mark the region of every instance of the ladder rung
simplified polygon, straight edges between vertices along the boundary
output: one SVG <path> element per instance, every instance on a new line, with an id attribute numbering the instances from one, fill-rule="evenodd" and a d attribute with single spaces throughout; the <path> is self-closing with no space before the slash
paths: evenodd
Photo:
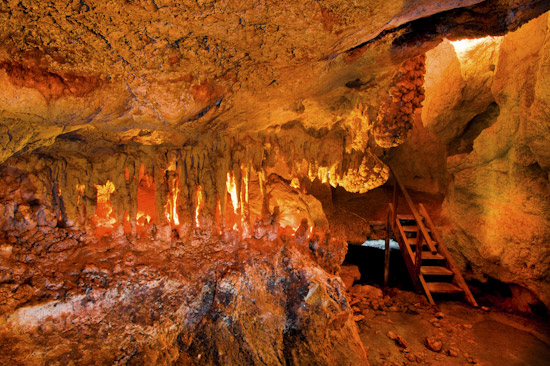
<path id="1" fill-rule="evenodd" d="M 454 275 L 453 271 L 445 267 L 437 266 L 422 266 L 421 269 L 421 273 L 424 275 Z"/>
<path id="2" fill-rule="evenodd" d="M 398 213 L 397 217 L 399 220 L 408 221 L 416 221 L 413 215 L 399 214 Z"/>
<path id="3" fill-rule="evenodd" d="M 423 251 L 422 255 L 422 259 L 425 260 L 444 260 L 445 258 L 444 256 L 438 253 L 434 254 L 429 251 Z"/>
<path id="4" fill-rule="evenodd" d="M 407 237 L 407 243 L 411 246 L 416 246 L 418 241 L 418 238 L 414 237 Z M 432 240 L 432 241 L 436 247 L 438 244 L 438 243 Z M 427 246 L 427 244 L 424 240 L 423 245 L 423 246 Z"/>
<path id="5" fill-rule="evenodd" d="M 426 283 L 428 290 L 432 293 L 456 293 L 463 292 L 463 290 L 459 287 L 452 283 L 442 282 L 428 282 Z"/>
<path id="6" fill-rule="evenodd" d="M 415 225 L 402 225 L 403 231 L 406 232 L 415 232 L 415 233 L 419 231 L 419 227 Z M 428 232 L 431 232 L 429 228 L 426 228 Z"/>

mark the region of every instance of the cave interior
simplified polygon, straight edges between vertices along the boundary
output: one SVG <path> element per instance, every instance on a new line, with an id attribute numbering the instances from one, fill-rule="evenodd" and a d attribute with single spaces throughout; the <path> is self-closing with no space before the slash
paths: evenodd
<path id="1" fill-rule="evenodd" d="M 13 365 L 496 365 L 546 365 L 550 355 L 550 5 L 546 0 L 371 0 L 367 1 L 311 0 L 301 2 L 210 0 L 61 1 L 5 0 L 0 8 L 0 364 Z M 424 265 L 434 258 L 444 264 Z"/>

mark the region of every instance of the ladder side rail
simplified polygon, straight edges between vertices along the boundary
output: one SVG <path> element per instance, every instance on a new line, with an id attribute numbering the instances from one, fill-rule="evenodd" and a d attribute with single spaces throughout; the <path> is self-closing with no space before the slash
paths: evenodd
<path id="1" fill-rule="evenodd" d="M 392 221 L 395 221 L 397 217 L 398 199 L 398 185 L 396 180 L 395 180 L 393 190 L 393 197 L 392 202 L 393 206 L 395 209 L 393 210 Z M 391 172 L 391 167 L 390 170 Z M 395 174 L 394 177 L 395 178 Z"/>
<path id="2" fill-rule="evenodd" d="M 387 287 L 389 279 L 390 254 L 390 236 L 391 232 L 390 225 L 390 219 L 392 214 L 390 206 L 387 211 L 386 222 L 385 245 L 384 269 L 384 274 L 383 283 L 384 287 Z"/>
<path id="3" fill-rule="evenodd" d="M 424 237 L 420 231 L 417 242 L 415 256 L 416 257 L 415 262 L 415 267 L 416 275 L 418 278 L 421 274 L 422 258 L 422 253 L 423 247 Z"/>
<path id="4" fill-rule="evenodd" d="M 439 249 L 440 253 L 444 256 L 450 269 L 454 272 L 456 281 L 460 287 L 464 290 L 465 295 L 469 303 L 475 307 L 479 307 L 474 297 L 464 279 L 459 269 L 447 248 L 446 247 L 439 233 L 436 229 L 434 224 L 427 212 L 423 204 L 419 204 L 420 210 L 422 214 L 425 218 L 426 222 L 439 245 Z"/>
<path id="5" fill-rule="evenodd" d="M 396 220 L 391 223 L 392 230 L 400 247 L 402 255 L 404 261 L 414 286 L 417 292 L 419 292 L 423 289 L 419 282 L 419 278 L 415 276 L 415 264 L 414 262 L 415 258 L 413 255 L 410 245 L 408 245 L 406 241 L 406 237 L 401 225 L 400 226 L 399 220 Z M 393 210 L 392 204 L 389 204 L 391 210 Z"/>
<path id="6" fill-rule="evenodd" d="M 403 195 L 408 206 L 412 213 L 419 228 L 423 235 L 426 240 L 428 247 L 433 254 L 437 254 L 437 250 L 434 243 L 428 233 L 421 216 L 417 210 L 414 204 L 405 187 L 402 183 L 397 177 L 393 171 L 390 166 L 390 171 L 394 178 Z M 395 209 L 395 214 L 397 211 Z"/>
<path id="7" fill-rule="evenodd" d="M 436 305 L 426 282 L 423 275 L 421 274 L 420 273 L 419 279 L 421 283 L 427 298 L 428 298 L 429 303 L 432 305 Z"/>

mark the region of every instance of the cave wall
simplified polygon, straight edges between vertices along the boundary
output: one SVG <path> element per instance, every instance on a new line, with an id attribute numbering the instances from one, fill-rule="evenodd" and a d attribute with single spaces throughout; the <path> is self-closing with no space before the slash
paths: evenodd
<path id="1" fill-rule="evenodd" d="M 528 311 L 527 303 L 540 300 L 549 305 L 550 203 L 548 134 L 549 130 L 548 55 L 549 40 L 548 14 L 544 14 L 505 36 L 483 38 L 465 43 L 445 41 L 427 53 L 425 82 L 426 96 L 422 111 L 422 124 L 410 136 L 432 135 L 438 142 L 428 144 L 414 143 L 412 138 L 389 153 L 388 162 L 408 161 L 429 161 L 429 164 L 410 163 L 399 171 L 408 186 L 421 191 L 446 195 L 441 216 L 438 220 L 448 246 L 468 277 L 484 281 L 491 278 L 520 287 L 515 296 L 523 291 L 526 304 L 520 305 L 521 310 Z M 440 166 L 439 177 L 430 172 L 426 166 Z"/>
<path id="2" fill-rule="evenodd" d="M 537 294 L 546 305 L 550 305 L 550 219 L 549 150 L 548 139 L 549 125 L 548 61 L 550 32 L 547 13 L 525 25 L 519 30 L 504 37 L 500 46 L 500 52 L 491 91 L 500 110 L 496 121 L 489 127 L 483 130 L 473 142 L 473 150 L 466 154 L 460 154 L 449 157 L 448 168 L 453 180 L 443 208 L 450 220 L 457 226 L 446 235 L 456 253 L 460 253 L 471 266 L 475 277 L 482 278 L 486 275 L 506 282 L 521 285 Z"/>
<path id="3" fill-rule="evenodd" d="M 11 160 L 18 167 L 2 166 L 0 201 L 2 206 L 0 257 L 0 338 L 3 344 L 0 360 L 16 364 L 47 364 L 52 361 L 85 364 L 131 363 L 216 365 L 223 364 L 366 364 L 366 358 L 338 272 L 346 250 L 345 242 L 327 232 L 327 223 L 320 202 L 272 172 L 261 153 L 258 159 L 266 165 L 255 166 L 253 156 L 239 146 L 221 150 L 232 153 L 225 157 L 211 147 L 197 155 L 197 148 L 189 150 L 136 146 L 117 147 L 100 153 L 77 152 L 80 141 L 72 136 L 55 148 L 41 148 L 40 153 Z M 169 214 L 174 175 L 181 189 L 175 207 L 179 221 Z M 139 209 L 152 218 L 150 222 L 139 218 Z M 153 206 L 143 205 L 142 193 Z M 109 198 L 100 199 L 102 192 L 110 192 Z M 98 211 L 105 207 L 112 208 L 106 214 Z M 199 186 L 203 201 L 199 202 Z"/>
<path id="4" fill-rule="evenodd" d="M 331 234 L 321 203 L 306 192 L 312 181 L 360 194 L 386 183 L 390 169 L 380 160 L 390 148 L 398 147 L 394 162 L 421 187 L 430 184 L 431 192 L 450 189 L 447 208 L 460 201 L 460 170 L 456 162 L 438 157 L 438 163 L 417 175 L 399 155 L 416 153 L 410 144 L 430 146 L 421 159 L 436 154 L 447 141 L 437 144 L 430 126 L 410 134 L 420 122 L 418 110 L 425 96 L 426 52 L 444 39 L 504 34 L 549 9 L 546 1 L 386 1 L 354 2 L 335 0 L 297 3 L 213 1 L 153 1 L 109 2 L 88 0 L 68 2 L 5 1 L 0 12 L 0 229 L 0 360 L 16 364 L 78 363 L 83 364 L 279 364 L 351 365 L 368 364 L 338 272 L 347 245 L 336 229 Z M 544 118 L 535 117 L 545 109 L 542 77 L 529 94 L 534 125 L 517 122 L 532 153 L 523 156 L 523 168 L 532 170 L 533 160 L 545 171 Z M 482 102 L 510 109 L 520 121 L 524 113 L 514 109 L 515 88 L 503 84 L 506 57 L 500 56 L 496 70 L 491 70 L 493 99 Z M 471 161 L 490 153 L 474 143 Z M 444 165 L 455 178 L 452 186 L 445 186 Z M 476 267 L 487 264 L 465 254 Z M 494 145 L 496 151 L 520 151 Z M 456 130 L 467 130 L 467 117 Z M 448 215 L 462 212 L 457 205 Z"/>

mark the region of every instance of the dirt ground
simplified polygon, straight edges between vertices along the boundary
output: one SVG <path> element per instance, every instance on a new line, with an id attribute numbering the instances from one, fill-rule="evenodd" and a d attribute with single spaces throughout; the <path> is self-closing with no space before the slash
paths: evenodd
<path id="1" fill-rule="evenodd" d="M 453 366 L 457 365 L 512 366 L 550 366 L 550 325 L 547 319 L 525 317 L 501 312 L 488 308 L 473 308 L 465 302 L 454 300 L 440 301 L 437 307 L 429 305 L 423 296 L 412 292 L 395 289 L 387 289 L 384 293 L 378 288 L 367 285 L 355 285 L 350 289 L 348 298 L 354 310 L 361 338 L 367 350 L 371 366 L 402 365 L 434 365 Z"/>

